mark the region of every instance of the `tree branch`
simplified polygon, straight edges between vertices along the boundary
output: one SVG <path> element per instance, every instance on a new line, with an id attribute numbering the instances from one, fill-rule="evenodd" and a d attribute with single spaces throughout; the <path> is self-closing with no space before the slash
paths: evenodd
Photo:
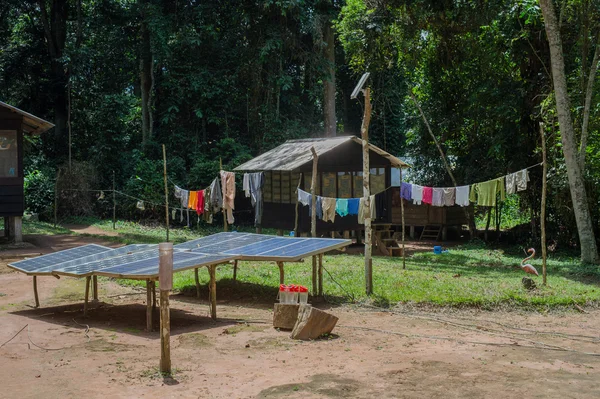
<path id="1" fill-rule="evenodd" d="M 595 52 L 588 78 L 587 86 L 585 94 L 585 101 L 583 113 L 583 120 L 581 134 L 581 140 L 579 152 L 579 165 L 582 172 L 583 173 L 585 167 L 585 163 L 587 140 L 589 134 L 588 130 L 591 107 L 593 87 L 600 59 L 600 33 L 596 38 Z"/>

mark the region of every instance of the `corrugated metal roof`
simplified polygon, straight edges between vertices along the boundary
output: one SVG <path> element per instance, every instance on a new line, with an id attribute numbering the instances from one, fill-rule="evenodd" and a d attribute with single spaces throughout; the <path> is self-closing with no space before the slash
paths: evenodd
<path id="1" fill-rule="evenodd" d="M 11 111 L 19 114 L 23 116 L 22 128 L 25 133 L 32 134 L 41 134 L 55 126 L 55 125 L 51 123 L 33 115 L 26 112 L 15 107 L 0 101 L 0 106 L 4 107 Z"/>
<path id="2" fill-rule="evenodd" d="M 319 156 L 320 156 L 347 142 L 352 141 L 362 145 L 362 140 L 354 136 L 340 136 L 332 138 L 317 138 L 293 140 L 289 140 L 282 144 L 235 168 L 236 171 L 262 171 L 267 170 L 292 171 L 312 161 L 311 147 L 313 147 Z M 369 143 L 370 150 L 384 157 L 389 160 L 392 166 L 406 168 L 410 166 L 387 152 Z"/>

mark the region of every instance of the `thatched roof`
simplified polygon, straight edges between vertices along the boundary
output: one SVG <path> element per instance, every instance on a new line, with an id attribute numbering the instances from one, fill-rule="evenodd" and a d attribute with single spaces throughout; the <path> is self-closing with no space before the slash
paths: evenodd
<path id="1" fill-rule="evenodd" d="M 33 115 L 26 112 L 15 107 L 0 101 L 0 107 L 5 108 L 11 112 L 19 114 L 23 117 L 22 128 L 24 133 L 38 135 L 43 133 L 51 128 L 55 126 L 55 125 L 51 123 Z"/>
<path id="2" fill-rule="evenodd" d="M 339 136 L 332 138 L 317 138 L 293 140 L 289 140 L 277 147 L 235 168 L 236 171 L 265 171 L 269 170 L 284 171 L 293 171 L 298 169 L 307 164 L 312 162 L 312 156 L 311 149 L 313 146 L 319 157 L 326 154 L 342 145 L 352 142 L 362 146 L 362 140 L 354 136 Z M 379 155 L 389 161 L 392 167 L 407 168 L 410 166 L 387 152 L 369 143 L 369 150 Z"/>

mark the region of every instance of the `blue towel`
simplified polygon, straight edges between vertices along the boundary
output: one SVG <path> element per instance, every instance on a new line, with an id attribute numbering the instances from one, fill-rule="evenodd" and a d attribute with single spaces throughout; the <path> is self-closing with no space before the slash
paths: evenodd
<path id="1" fill-rule="evenodd" d="M 401 187 L 400 192 L 401 198 L 403 198 L 407 200 L 411 200 L 412 198 L 412 184 L 403 182 L 402 184 L 401 182 Z"/>
<path id="2" fill-rule="evenodd" d="M 352 198 L 348 200 L 348 215 L 358 215 L 360 200 L 359 198 Z"/>
<path id="3" fill-rule="evenodd" d="M 336 213 L 342 217 L 348 215 L 348 204 L 349 200 L 347 199 L 338 199 L 340 198 L 336 199 Z"/>
<path id="4" fill-rule="evenodd" d="M 321 196 L 317 196 L 316 199 L 316 208 L 317 210 L 316 215 L 319 220 L 322 220 L 323 218 L 322 203 L 322 198 Z M 309 217 L 312 217 L 312 199 L 310 204 L 309 202 Z"/>

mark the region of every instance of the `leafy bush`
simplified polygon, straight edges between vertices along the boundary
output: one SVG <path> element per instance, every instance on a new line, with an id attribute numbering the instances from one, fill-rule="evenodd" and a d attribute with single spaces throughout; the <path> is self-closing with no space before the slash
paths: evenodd
<path id="1" fill-rule="evenodd" d="M 25 175 L 24 182 L 25 207 L 28 212 L 40 214 L 43 217 L 48 217 L 51 213 L 53 209 L 55 180 L 50 170 L 40 170 L 36 169 L 29 172 Z"/>

